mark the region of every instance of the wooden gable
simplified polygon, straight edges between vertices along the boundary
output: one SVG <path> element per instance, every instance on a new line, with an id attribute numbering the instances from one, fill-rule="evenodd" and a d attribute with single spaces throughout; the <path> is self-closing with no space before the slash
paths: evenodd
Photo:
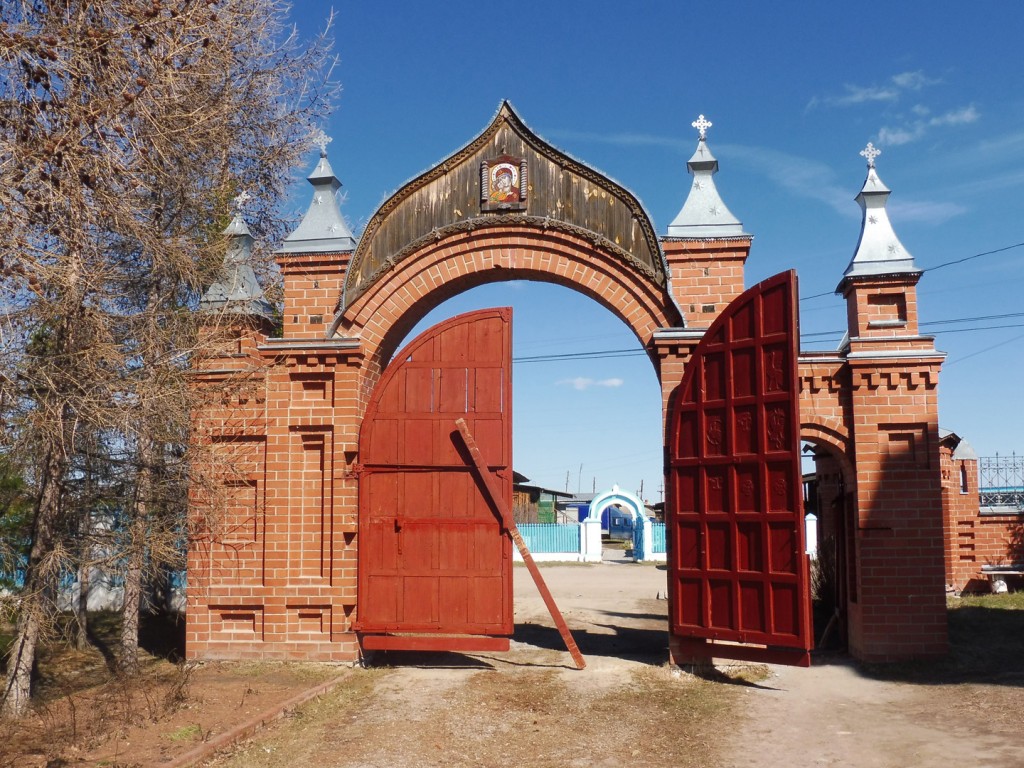
<path id="1" fill-rule="evenodd" d="M 427 243 L 456 232 L 511 225 L 564 230 L 583 236 L 662 288 L 667 285 L 664 264 L 652 223 L 636 197 L 622 186 L 564 154 L 534 135 L 505 101 L 492 122 L 473 142 L 410 182 L 383 203 L 367 225 L 349 267 L 337 309 L 342 312 L 363 294 L 378 278 Z"/>

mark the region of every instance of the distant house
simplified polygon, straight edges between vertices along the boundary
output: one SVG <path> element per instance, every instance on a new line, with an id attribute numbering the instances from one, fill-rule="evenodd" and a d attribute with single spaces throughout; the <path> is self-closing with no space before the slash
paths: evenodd
<path id="1" fill-rule="evenodd" d="M 559 499 L 571 498 L 572 494 L 545 488 L 529 483 L 529 478 L 517 472 L 513 472 L 513 516 L 516 524 L 537 523 L 556 523 L 577 522 L 576 518 L 565 514 L 559 507 Z"/>
<path id="2" fill-rule="evenodd" d="M 634 525 L 632 514 L 616 505 L 603 509 L 601 516 L 601 525 L 602 533 L 613 539 L 628 540 L 632 538 Z M 558 504 L 568 518 L 581 522 L 589 516 L 591 503 L 598 494 L 575 494 Z M 659 514 L 659 507 L 663 517 L 664 504 L 653 507 L 645 504 L 644 513 L 653 520 L 663 519 Z"/>
<path id="3" fill-rule="evenodd" d="M 567 494 L 565 498 L 559 504 L 559 509 L 565 513 L 570 519 L 582 522 L 589 515 L 590 507 L 590 503 L 594 498 L 596 494 L 590 493 L 585 494 Z"/>

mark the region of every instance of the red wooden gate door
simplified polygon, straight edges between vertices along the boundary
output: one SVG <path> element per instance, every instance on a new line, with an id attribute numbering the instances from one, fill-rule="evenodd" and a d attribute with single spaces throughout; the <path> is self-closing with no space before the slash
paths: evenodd
<path id="1" fill-rule="evenodd" d="M 512 501 L 511 442 L 511 308 L 481 310 L 453 318 L 424 332 L 399 353 L 382 376 L 364 417 L 360 438 L 358 619 L 355 625 L 364 648 L 419 650 L 507 650 L 513 632 L 511 546 L 465 452 L 455 421 L 464 418 L 507 505 Z"/>
<path id="2" fill-rule="evenodd" d="M 807 558 L 805 553 L 799 430 L 797 362 L 798 344 L 796 275 L 792 271 L 772 277 L 742 294 L 717 318 L 695 350 L 670 405 L 667 439 L 670 625 L 677 657 L 748 659 L 808 666 L 812 644 Z"/>

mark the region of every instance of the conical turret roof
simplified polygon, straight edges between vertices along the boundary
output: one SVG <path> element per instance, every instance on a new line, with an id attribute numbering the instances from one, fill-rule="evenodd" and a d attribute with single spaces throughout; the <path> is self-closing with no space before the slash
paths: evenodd
<path id="1" fill-rule="evenodd" d="M 225 309 L 233 313 L 250 314 L 271 318 L 275 309 L 265 298 L 251 263 L 251 250 L 254 240 L 242 216 L 241 207 L 250 196 L 244 192 L 235 198 L 236 210 L 232 220 L 223 232 L 229 239 L 220 277 L 207 288 L 200 300 L 200 310 L 209 312 Z"/>
<path id="2" fill-rule="evenodd" d="M 712 178 L 718 171 L 718 162 L 707 145 L 706 130 L 713 124 L 702 115 L 691 125 L 699 131 L 698 146 L 687 164 L 688 171 L 694 176 L 691 188 L 683 207 L 668 228 L 668 237 L 720 238 L 750 237 L 743 230 L 742 224 L 730 211 L 723 201 Z"/>
<path id="3" fill-rule="evenodd" d="M 313 188 L 313 195 L 308 209 L 301 223 L 284 241 L 276 253 L 320 253 L 353 251 L 357 243 L 340 210 L 340 198 L 339 191 L 342 185 L 334 173 L 327 158 L 326 146 L 331 140 L 320 131 L 315 139 L 320 146 L 320 158 L 312 173 L 307 178 Z"/>
<path id="4" fill-rule="evenodd" d="M 841 291 L 848 280 L 863 277 L 886 275 L 917 275 L 923 271 L 916 267 L 913 257 L 904 247 L 894 232 L 886 210 L 887 202 L 891 192 L 881 180 L 875 167 L 875 160 L 882 152 L 869 143 L 860 154 L 867 159 L 868 173 L 863 186 L 856 199 L 862 210 L 862 224 L 859 240 L 853 257 L 836 292 Z"/>

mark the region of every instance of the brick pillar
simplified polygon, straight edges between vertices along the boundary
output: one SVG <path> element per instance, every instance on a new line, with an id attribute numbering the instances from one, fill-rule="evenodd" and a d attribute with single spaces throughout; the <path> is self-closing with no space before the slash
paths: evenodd
<path id="1" fill-rule="evenodd" d="M 751 242 L 749 238 L 731 239 L 663 239 L 661 243 L 670 275 L 672 296 L 682 311 L 688 327 L 708 327 L 725 307 L 744 291 L 744 266 L 749 253 Z"/>
<path id="2" fill-rule="evenodd" d="M 919 273 L 848 277 L 841 287 L 847 302 L 850 340 L 846 356 L 850 372 L 852 429 L 855 460 L 855 539 L 853 571 L 857 576 L 849 607 L 849 647 L 856 657 L 873 662 L 939 655 L 948 651 L 944 579 L 943 512 L 940 472 L 937 392 L 938 375 L 943 355 L 935 351 L 931 338 L 918 334 L 916 286 Z"/>
<path id="3" fill-rule="evenodd" d="M 336 253 L 277 253 L 277 261 L 282 273 L 284 285 L 284 304 L 282 337 L 289 339 L 322 339 L 334 318 L 345 274 L 352 255 L 351 251 Z"/>

